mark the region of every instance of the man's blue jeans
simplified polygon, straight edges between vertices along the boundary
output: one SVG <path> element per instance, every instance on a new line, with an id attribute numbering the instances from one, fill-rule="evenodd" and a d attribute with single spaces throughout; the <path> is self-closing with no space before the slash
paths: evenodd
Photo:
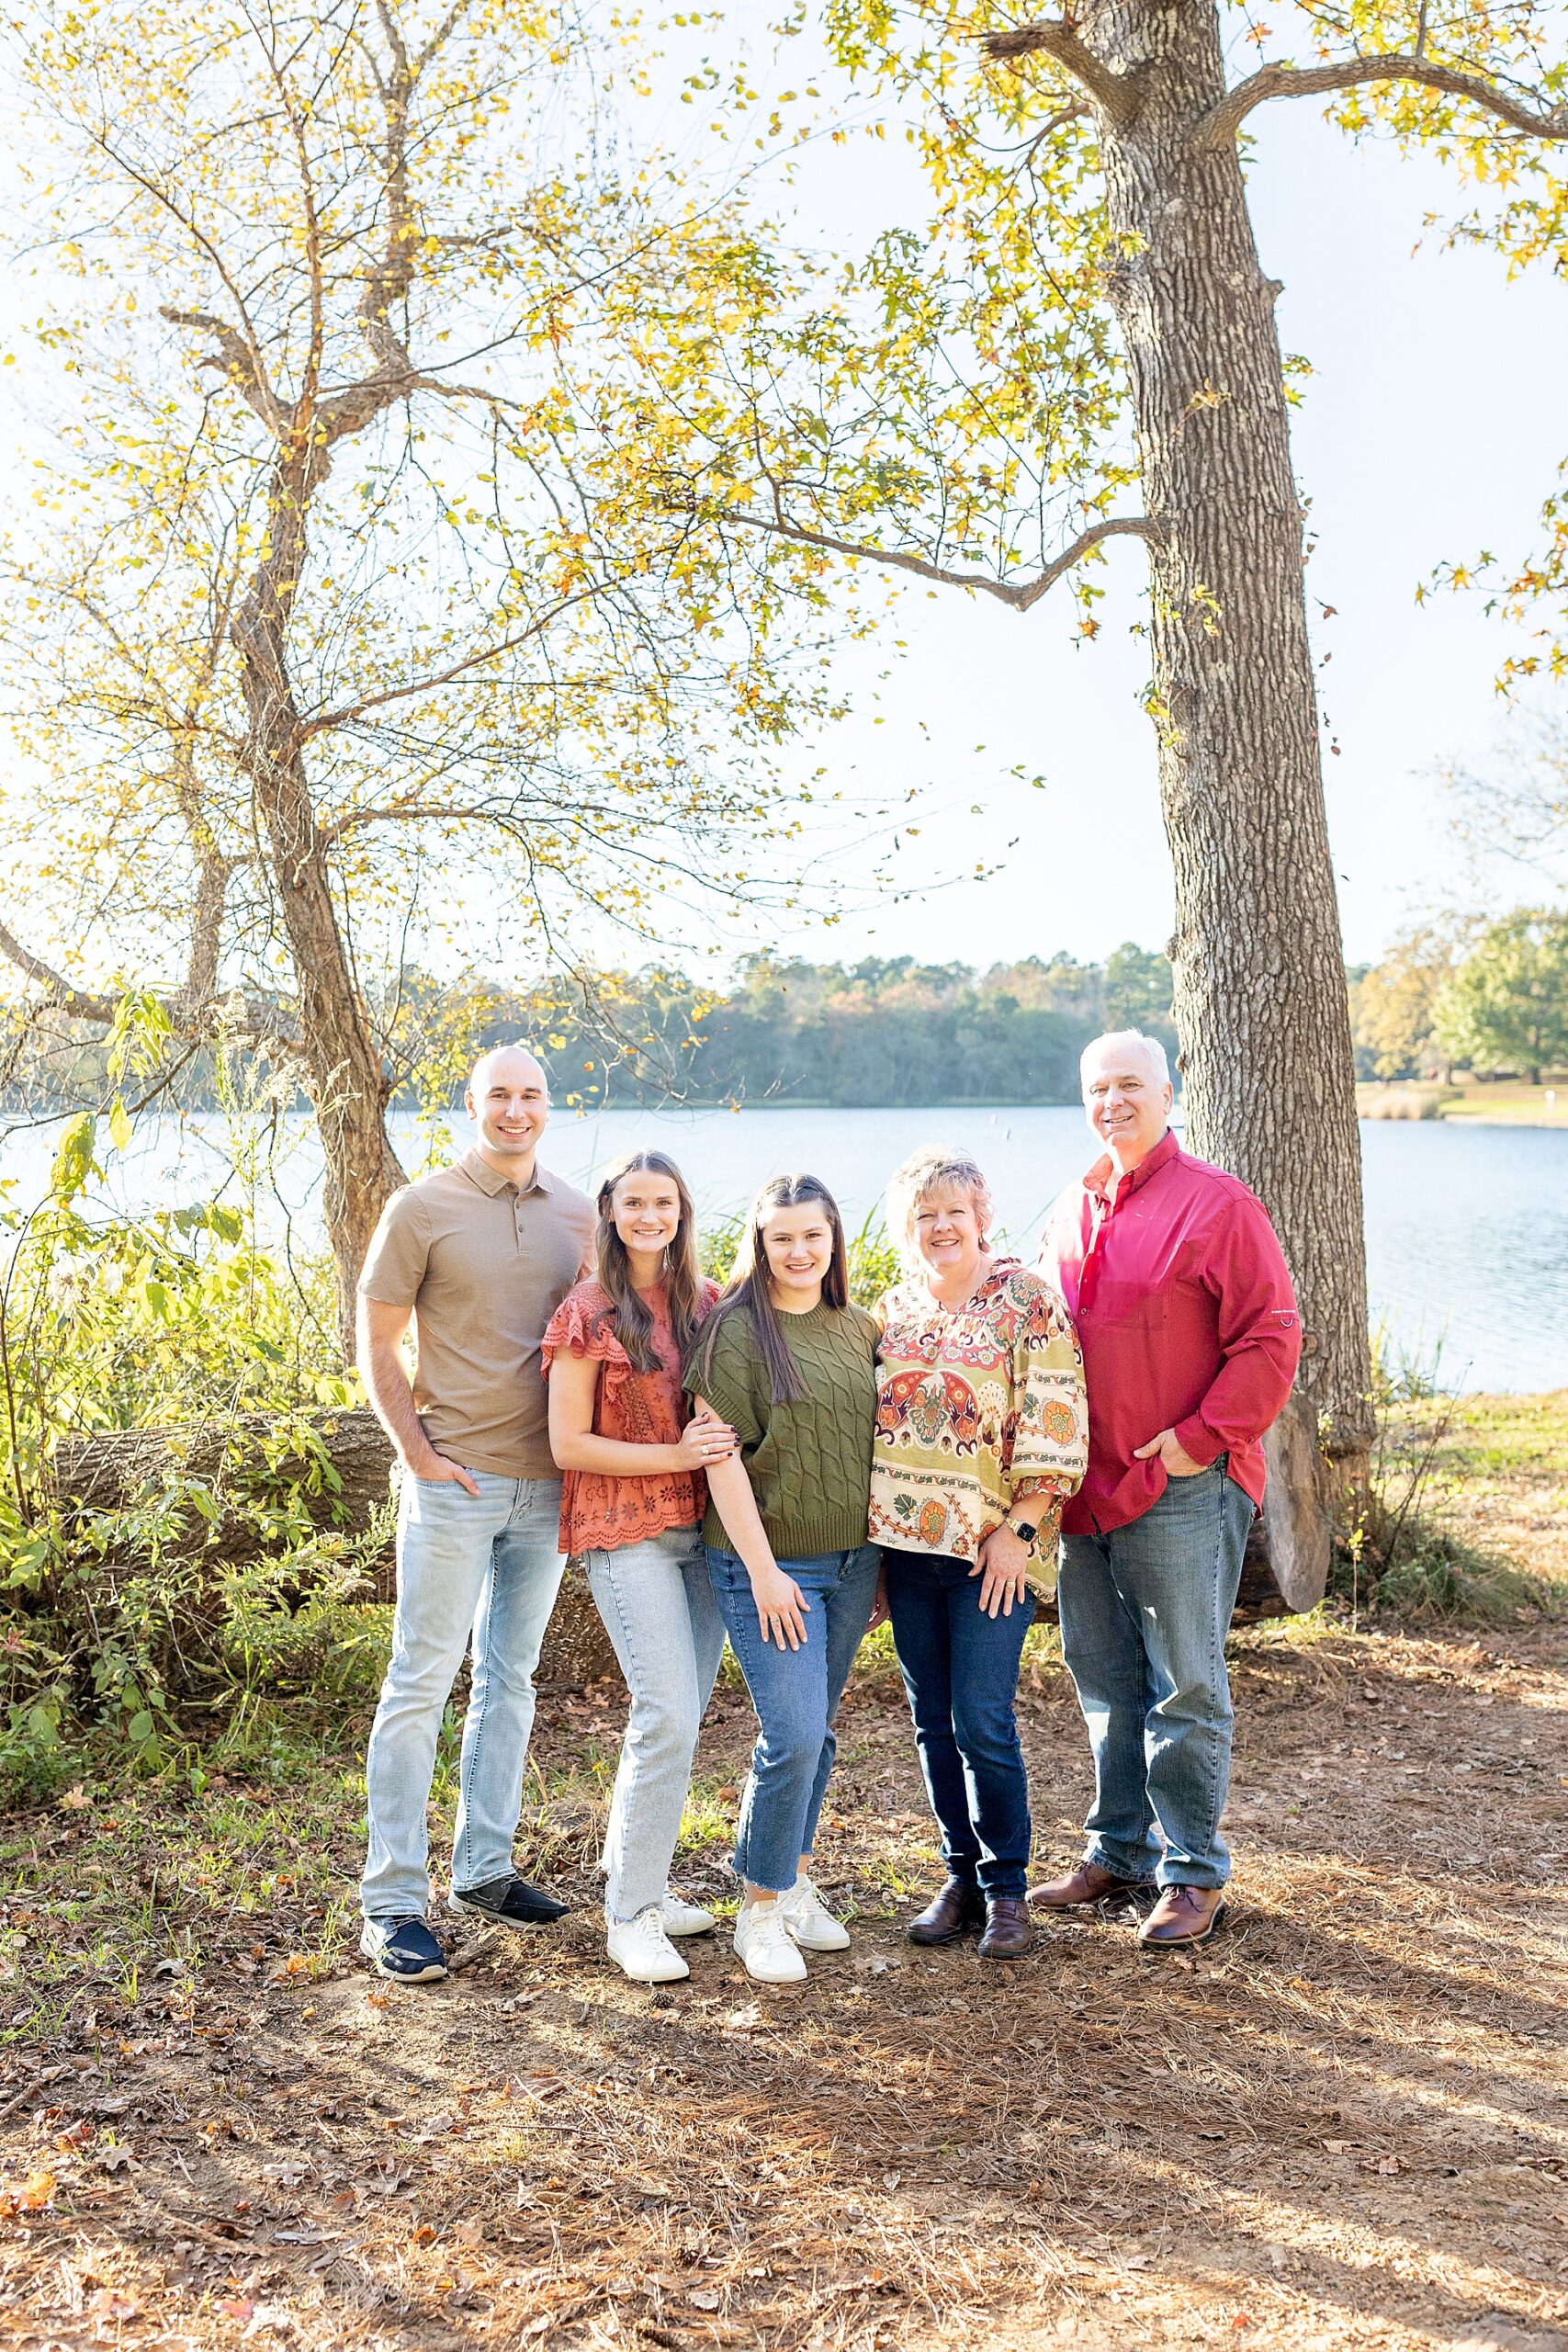
<path id="1" fill-rule="evenodd" d="M 890 1549 L 886 1555 L 888 1609 L 928 1796 L 942 1833 L 942 1855 L 949 1872 L 993 1896 L 1021 1896 L 1025 1893 L 1032 1837 L 1027 1776 L 1016 1725 L 1014 1700 L 1024 1638 L 1036 1612 L 1032 1593 L 1008 1615 L 990 1616 L 978 1606 L 982 1579 L 960 1558 Z"/>
<path id="2" fill-rule="evenodd" d="M 1058 1597 L 1064 1656 L 1075 1683 L 1094 1756 L 1097 1791 L 1086 1825 L 1086 1858 L 1125 1880 L 1216 1888 L 1229 1877 L 1229 1852 L 1219 1829 L 1229 1785 L 1233 1713 L 1224 1649 L 1255 1509 L 1249 1497 L 1225 1475 L 1224 1458 L 1199 1476 L 1171 1480 L 1155 1504 L 1133 1522 L 1104 1534 L 1064 1536 Z"/>
<path id="3" fill-rule="evenodd" d="M 739 1556 L 708 1547 L 707 1559 L 716 1599 L 758 1715 L 760 1728 L 739 1815 L 733 1865 L 741 1879 L 764 1891 L 783 1893 L 795 1885 L 801 1855 L 809 1855 L 837 1747 L 832 1723 L 854 1656 L 869 1623 L 881 1565 L 876 1545 L 807 1558 L 780 1560 L 778 1566 L 798 1584 L 811 1606 L 805 1618 L 806 1636 L 798 1651 L 764 1642 L 747 1569 Z"/>
<path id="4" fill-rule="evenodd" d="M 472 1634 L 472 1668 L 462 1744 L 452 1872 L 454 1887 L 470 1889 L 511 1875 L 525 1758 L 535 1710 L 534 1672 L 564 1569 L 558 1542 L 560 1479 L 520 1479 L 475 1471 L 478 1499 L 456 1482 L 403 1478 L 398 1524 L 398 1590 L 391 1659 L 379 1698 L 367 1762 L 369 1840 L 360 1900 L 367 1918 L 389 1919 L 423 1914 L 428 1903 L 426 1811 L 444 1709 Z"/>

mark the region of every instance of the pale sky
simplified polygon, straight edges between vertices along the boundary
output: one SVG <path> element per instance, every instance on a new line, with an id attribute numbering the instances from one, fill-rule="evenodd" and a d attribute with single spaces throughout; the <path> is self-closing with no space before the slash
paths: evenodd
<path id="1" fill-rule="evenodd" d="M 1416 605 L 1415 589 L 1440 561 L 1488 547 L 1515 559 L 1535 541 L 1537 513 L 1568 449 L 1568 287 L 1542 268 L 1510 285 L 1499 262 L 1472 247 L 1448 251 L 1422 220 L 1464 209 L 1454 181 L 1433 162 L 1404 162 L 1390 145 L 1352 146 L 1309 101 L 1260 108 L 1251 188 L 1262 263 L 1286 287 L 1278 310 L 1283 344 L 1314 367 L 1295 425 L 1295 464 L 1318 539 L 1308 594 L 1337 614 L 1315 628 L 1326 707 L 1342 755 L 1328 761 L 1328 804 L 1348 956 L 1373 958 L 1402 923 L 1445 903 L 1477 901 L 1433 770 L 1446 760 L 1484 764 L 1497 752 L 1506 716 L 1494 685 L 1509 640 L 1473 594 Z M 801 774 L 826 760 L 832 778 L 855 794 L 931 783 L 919 839 L 898 853 L 911 878 L 964 868 L 1019 836 L 1004 876 L 854 913 L 837 930 L 779 933 L 777 944 L 820 956 L 908 953 L 947 962 L 1066 951 L 1097 958 L 1127 936 L 1157 947 L 1170 932 L 1169 869 L 1157 811 L 1153 731 L 1137 704 L 1146 661 L 1127 628 L 1137 616 L 1142 550 L 1128 541 L 1111 548 L 1099 641 L 1075 646 L 1069 602 L 1022 616 L 953 591 L 908 593 L 881 648 L 852 650 L 842 664 L 857 713 L 797 762 Z M 809 241 L 862 247 L 886 225 L 919 220 L 923 192 L 913 165 L 893 144 L 816 145 L 798 170 L 797 229 Z M 696 38 L 714 54 L 770 13 L 750 0 Z M 701 143 L 693 115 L 659 100 L 647 111 L 694 156 Z M 1502 871 L 1482 884 L 1499 906 L 1527 895 L 1529 883 Z M 807 60 L 796 43 L 768 87 L 801 83 Z M 1010 781 L 1015 765 L 1047 777 L 1043 794 Z M 856 856 L 834 846 L 852 887 Z M 967 811 L 977 801 L 989 812 L 983 831 Z"/>
<path id="2" fill-rule="evenodd" d="M 1507 714 L 1495 684 L 1512 640 L 1477 596 L 1445 594 L 1417 607 L 1415 590 L 1438 564 L 1487 548 L 1516 558 L 1536 542 L 1538 512 L 1568 453 L 1568 286 L 1544 267 L 1509 285 L 1501 263 L 1472 246 L 1450 249 L 1422 220 L 1466 209 L 1451 174 L 1380 142 L 1356 145 L 1323 119 L 1319 103 L 1299 100 L 1259 108 L 1250 192 L 1262 266 L 1285 284 L 1278 312 L 1283 348 L 1307 356 L 1314 369 L 1294 419 L 1294 464 L 1319 544 L 1306 575 L 1325 707 L 1341 754 L 1325 757 L 1328 806 L 1348 956 L 1371 960 L 1406 920 L 1450 902 L 1515 904 L 1532 886 L 1510 867 L 1475 880 L 1449 831 L 1449 807 L 1433 770 L 1448 761 L 1484 765 L 1499 752 Z M 1128 541 L 1111 548 L 1100 639 L 1075 646 L 1071 606 L 1046 602 L 1026 616 L 953 590 L 905 596 L 898 630 L 909 646 L 882 692 L 883 726 L 853 721 L 828 740 L 827 757 L 871 786 L 883 775 L 934 779 L 954 813 L 922 832 L 923 847 L 951 872 L 973 862 L 972 802 L 990 808 L 994 841 L 1021 836 L 1007 876 L 855 919 L 863 952 L 950 957 L 1066 951 L 1096 958 L 1125 936 L 1158 947 L 1172 927 L 1168 864 L 1159 819 L 1153 731 L 1137 703 L 1147 664 L 1128 627 L 1137 616 L 1143 551 Z M 853 221 L 859 235 L 899 216 L 900 164 L 887 144 L 817 151 L 800 175 L 801 223 Z M 1017 764 L 1049 780 L 1044 795 L 1007 781 Z M 902 181 L 906 219 L 919 197 L 912 171 Z M 876 662 L 855 664 L 869 694 Z"/>

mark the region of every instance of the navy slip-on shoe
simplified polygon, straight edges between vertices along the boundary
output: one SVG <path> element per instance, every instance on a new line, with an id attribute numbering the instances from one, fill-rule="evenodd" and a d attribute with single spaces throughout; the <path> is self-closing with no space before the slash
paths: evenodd
<path id="1" fill-rule="evenodd" d="M 447 1970 L 442 1948 L 422 1916 L 397 1919 L 366 1919 L 359 1946 L 379 1974 L 395 1981 L 416 1983 L 436 1981 L 446 1977 Z"/>
<path id="2" fill-rule="evenodd" d="M 532 1883 L 514 1875 L 472 1888 L 452 1890 L 448 1906 L 455 1913 L 478 1917 L 496 1924 L 519 1928 L 554 1924 L 566 1916 L 570 1907 Z"/>

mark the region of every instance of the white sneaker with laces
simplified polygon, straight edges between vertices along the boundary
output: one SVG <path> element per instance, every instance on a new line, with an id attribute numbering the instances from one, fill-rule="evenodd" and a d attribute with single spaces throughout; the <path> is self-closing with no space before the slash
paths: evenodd
<path id="1" fill-rule="evenodd" d="M 716 1926 L 715 1916 L 700 1906 L 688 1901 L 675 1890 L 668 1888 L 658 1908 L 666 1934 L 671 1937 L 691 1937 L 711 1932 Z"/>
<path id="2" fill-rule="evenodd" d="M 794 1887 L 780 1897 L 778 1906 L 789 1933 L 803 1950 L 820 1952 L 838 1951 L 849 1949 L 852 1939 L 848 1929 L 827 1910 L 808 1874 L 800 1872 Z"/>
<path id="3" fill-rule="evenodd" d="M 658 1906 L 649 1905 L 629 1922 L 607 1921 L 606 1952 L 630 1980 L 645 1983 L 665 1983 L 689 1977 L 690 1967 L 669 1940 Z"/>
<path id="4" fill-rule="evenodd" d="M 784 1917 L 782 1897 L 770 1905 L 743 1904 L 736 1918 L 733 1946 L 748 1974 L 755 1981 L 771 1984 L 804 1981 L 808 1972 Z"/>

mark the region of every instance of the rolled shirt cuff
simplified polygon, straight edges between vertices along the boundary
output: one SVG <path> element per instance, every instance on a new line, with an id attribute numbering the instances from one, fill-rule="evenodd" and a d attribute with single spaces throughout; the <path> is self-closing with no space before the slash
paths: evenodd
<path id="1" fill-rule="evenodd" d="M 1176 1426 L 1173 1432 L 1178 1442 L 1190 1458 L 1206 1468 L 1225 1450 L 1224 1442 L 1195 1414 Z"/>

